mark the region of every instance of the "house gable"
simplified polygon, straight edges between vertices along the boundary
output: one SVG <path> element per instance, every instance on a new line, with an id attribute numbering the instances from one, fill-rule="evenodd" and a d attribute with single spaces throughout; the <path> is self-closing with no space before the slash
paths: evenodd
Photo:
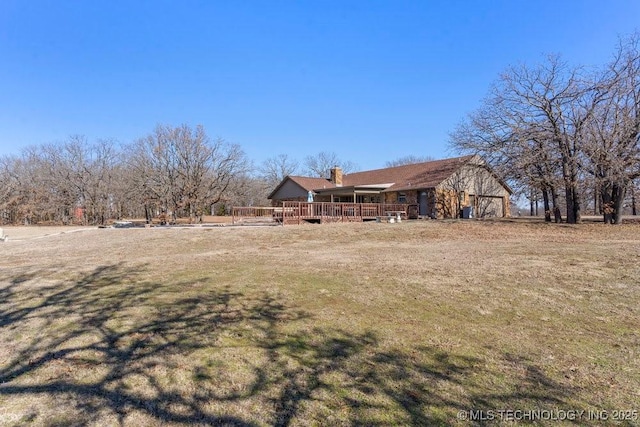
<path id="1" fill-rule="evenodd" d="M 443 217 L 455 217 L 460 215 L 459 210 L 464 207 L 473 207 L 473 215 L 480 218 L 491 217 L 502 217 L 509 216 L 511 190 L 503 181 L 498 178 L 482 159 L 478 158 L 471 161 L 461 167 L 441 183 L 435 189 L 438 206 L 438 216 Z"/>
<path id="2" fill-rule="evenodd" d="M 468 194 L 496 197 L 509 197 L 512 192 L 510 188 L 491 171 L 481 159 L 478 161 L 472 161 L 462 166 L 435 187 L 440 190 L 451 189 L 458 191 L 462 191 Z"/>
<path id="3" fill-rule="evenodd" d="M 286 176 L 283 180 L 273 191 L 268 197 L 268 199 L 277 200 L 293 200 L 302 199 L 306 200 L 309 191 L 325 188 L 332 188 L 336 186 L 329 181 L 323 178 L 304 177 L 296 176 Z"/>

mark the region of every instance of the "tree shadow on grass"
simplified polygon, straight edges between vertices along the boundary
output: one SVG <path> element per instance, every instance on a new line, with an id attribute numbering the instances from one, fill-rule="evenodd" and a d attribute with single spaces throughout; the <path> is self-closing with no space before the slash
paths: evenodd
<path id="1" fill-rule="evenodd" d="M 0 281 L 0 338 L 11 345 L 0 365 L 0 402 L 26 397 L 37 402 L 19 409 L 19 422 L 52 425 L 116 424 L 122 425 L 185 424 L 242 426 L 306 424 L 377 425 L 455 425 L 455 412 L 480 407 L 488 409 L 526 402 L 562 404 L 572 393 L 546 377 L 543 372 L 530 363 L 525 371 L 530 381 L 511 393 L 493 394 L 477 379 L 490 374 L 479 359 L 428 346 L 395 349 L 382 346 L 375 333 L 316 327 L 310 314 L 294 309 L 267 292 L 245 294 L 224 286 L 216 286 L 214 278 L 203 277 L 178 283 L 160 283 L 146 279 L 146 266 L 104 265 L 74 279 L 58 280 L 45 271 L 17 271 Z M 62 415 L 51 417 L 45 400 L 38 404 L 37 398 L 54 398 Z M 508 363 L 524 364 L 524 360 L 505 357 Z"/>

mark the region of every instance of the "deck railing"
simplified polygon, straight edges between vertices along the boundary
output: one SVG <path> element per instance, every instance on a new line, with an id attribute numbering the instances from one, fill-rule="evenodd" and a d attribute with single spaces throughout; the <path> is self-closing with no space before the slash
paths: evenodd
<path id="1" fill-rule="evenodd" d="M 278 218 L 277 211 L 282 211 L 282 208 L 274 207 L 232 207 L 232 223 L 235 224 L 240 221 L 252 220 L 255 221 L 272 222 Z"/>
<path id="2" fill-rule="evenodd" d="M 362 203 L 303 202 L 284 201 L 281 207 L 233 207 L 232 212 L 232 222 L 271 222 L 275 221 L 284 224 L 299 224 L 303 222 L 356 222 L 375 219 L 383 216 L 400 214 L 406 217 L 408 205 L 396 203 L 392 204 Z"/>

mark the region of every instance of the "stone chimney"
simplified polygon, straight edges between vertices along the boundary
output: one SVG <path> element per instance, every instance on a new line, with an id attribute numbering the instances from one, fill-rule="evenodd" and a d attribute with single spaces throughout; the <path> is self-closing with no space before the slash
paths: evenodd
<path id="1" fill-rule="evenodd" d="M 330 181 L 339 187 L 342 186 L 342 176 L 343 176 L 341 168 L 337 166 L 334 166 L 330 171 Z"/>

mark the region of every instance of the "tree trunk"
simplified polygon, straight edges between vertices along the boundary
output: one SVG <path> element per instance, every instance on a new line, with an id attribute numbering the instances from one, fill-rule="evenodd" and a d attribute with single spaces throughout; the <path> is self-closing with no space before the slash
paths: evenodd
<path id="1" fill-rule="evenodd" d="M 535 195 L 533 187 L 531 188 L 530 197 L 530 216 L 534 216 L 535 214 L 535 208 L 534 201 Z"/>
<path id="2" fill-rule="evenodd" d="M 602 198 L 602 206 L 604 223 L 608 224 L 612 223 L 613 213 L 613 204 L 611 198 L 611 193 L 610 184 L 603 184 L 601 192 Z"/>
<path id="3" fill-rule="evenodd" d="M 148 204 L 145 203 L 144 206 L 145 215 L 146 223 L 151 225 L 152 219 L 150 211 Z"/>
<path id="4" fill-rule="evenodd" d="M 562 174 L 565 187 L 565 195 L 567 214 L 567 223 L 572 224 L 578 224 L 581 220 L 581 215 L 580 211 L 581 207 L 580 197 L 578 189 L 578 174 L 574 163 L 568 149 L 561 143 L 560 147 L 563 151 L 562 160 Z"/>
<path id="5" fill-rule="evenodd" d="M 567 223 L 572 224 L 576 222 L 575 216 L 575 212 L 573 204 L 573 200 L 572 189 L 570 188 L 565 188 L 566 215 L 567 219 Z"/>
<path id="6" fill-rule="evenodd" d="M 600 189 L 597 182 L 593 188 L 593 214 L 596 215 L 600 215 L 601 212 L 598 208 L 598 202 L 600 199 Z"/>
<path id="7" fill-rule="evenodd" d="M 602 188 L 603 207 L 604 219 L 605 224 L 620 224 L 622 221 L 622 213 L 624 200 L 626 193 L 626 185 L 619 185 L 615 183 L 605 183 Z"/>
<path id="8" fill-rule="evenodd" d="M 547 187 L 543 187 L 542 191 L 544 207 L 544 214 L 545 222 L 551 222 L 551 212 L 549 200 L 549 192 Z"/>
<path id="9" fill-rule="evenodd" d="M 576 224 L 581 222 L 581 202 L 579 192 L 577 186 L 577 180 L 572 178 L 567 179 L 569 180 L 565 180 L 565 196 L 567 207 L 567 223 Z"/>
<path id="10" fill-rule="evenodd" d="M 552 198 L 554 217 L 555 222 L 557 223 L 561 223 L 562 221 L 562 216 L 561 211 L 559 205 L 559 201 L 557 192 L 554 186 L 550 188 Z"/>
<path id="11" fill-rule="evenodd" d="M 193 199 L 189 201 L 189 221 L 192 225 L 193 224 L 196 222 L 196 213 L 195 204 L 193 200 Z"/>
<path id="12" fill-rule="evenodd" d="M 612 224 L 622 224 L 622 215 L 624 199 L 626 194 L 626 186 L 614 184 L 612 187 L 612 201 L 613 209 L 612 220 Z"/>

